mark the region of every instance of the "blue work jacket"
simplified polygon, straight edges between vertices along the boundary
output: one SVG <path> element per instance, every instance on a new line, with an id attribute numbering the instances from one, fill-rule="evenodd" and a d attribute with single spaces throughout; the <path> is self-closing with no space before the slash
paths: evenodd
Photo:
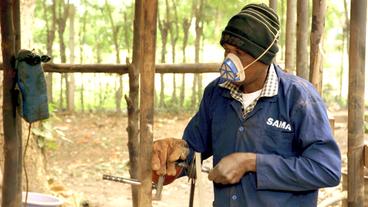
<path id="1" fill-rule="evenodd" d="M 298 77 L 284 72 L 277 66 L 275 70 L 279 80 L 278 93 L 272 97 L 261 97 L 253 110 L 244 117 L 242 111 L 242 104 L 231 97 L 229 90 L 218 86 L 226 80 L 218 77 L 205 88 L 204 94 L 198 111 L 186 127 L 183 137 L 187 142 L 191 150 L 201 153 L 204 159 L 213 156 L 214 167 L 223 157 L 235 152 L 251 152 L 256 153 L 256 172 L 246 173 L 238 184 L 222 185 L 214 183 L 214 198 L 213 207 L 278 207 L 317 206 L 318 188 L 335 186 L 339 184 L 341 175 L 341 158 L 339 149 L 333 137 L 324 103 L 314 87 L 307 81 Z"/>

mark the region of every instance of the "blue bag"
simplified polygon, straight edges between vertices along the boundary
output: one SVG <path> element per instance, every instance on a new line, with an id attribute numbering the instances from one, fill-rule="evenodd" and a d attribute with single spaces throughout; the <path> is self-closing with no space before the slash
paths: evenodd
<path id="1" fill-rule="evenodd" d="M 45 55 L 41 56 L 37 55 L 31 51 L 27 50 L 20 50 L 16 57 L 15 67 L 17 71 L 16 78 L 16 87 L 19 91 L 19 110 L 20 114 L 26 121 L 30 123 L 41 120 L 49 118 L 48 101 L 46 83 L 43 69 L 40 62 L 47 62 L 51 58 Z"/>

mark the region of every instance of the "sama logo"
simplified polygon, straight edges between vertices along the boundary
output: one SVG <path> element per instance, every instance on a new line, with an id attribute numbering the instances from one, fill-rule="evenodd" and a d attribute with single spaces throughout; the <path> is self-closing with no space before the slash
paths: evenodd
<path id="1" fill-rule="evenodd" d="M 291 131 L 291 127 L 289 123 L 285 122 L 286 121 L 274 120 L 273 118 L 269 117 L 267 120 L 267 125 L 278 128 L 281 128 L 286 130 Z"/>

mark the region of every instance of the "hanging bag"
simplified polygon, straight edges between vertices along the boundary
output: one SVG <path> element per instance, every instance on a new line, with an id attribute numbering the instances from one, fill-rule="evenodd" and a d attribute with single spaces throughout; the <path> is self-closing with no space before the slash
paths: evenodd
<path id="1" fill-rule="evenodd" d="M 46 62 L 50 60 L 50 57 L 46 56 L 47 55 L 40 56 L 31 51 L 27 50 L 20 50 L 16 57 L 16 62 L 15 67 L 17 71 L 16 76 L 16 89 L 19 90 L 19 110 L 20 114 L 26 121 L 30 123 L 41 120 L 49 118 L 48 101 L 46 83 L 42 66 L 40 62 Z"/>

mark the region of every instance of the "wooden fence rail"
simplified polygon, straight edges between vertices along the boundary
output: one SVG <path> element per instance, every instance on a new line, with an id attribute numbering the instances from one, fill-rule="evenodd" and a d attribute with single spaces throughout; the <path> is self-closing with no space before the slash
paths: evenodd
<path id="1" fill-rule="evenodd" d="M 62 64 L 46 63 L 42 65 L 45 72 L 70 73 L 111 73 L 124 74 L 128 73 L 128 65 L 124 64 Z M 218 72 L 218 68 L 220 67 L 220 63 L 202 63 L 198 64 L 156 64 L 156 73 L 213 73 Z M 0 62 L 0 70 L 3 70 L 3 66 Z"/>

